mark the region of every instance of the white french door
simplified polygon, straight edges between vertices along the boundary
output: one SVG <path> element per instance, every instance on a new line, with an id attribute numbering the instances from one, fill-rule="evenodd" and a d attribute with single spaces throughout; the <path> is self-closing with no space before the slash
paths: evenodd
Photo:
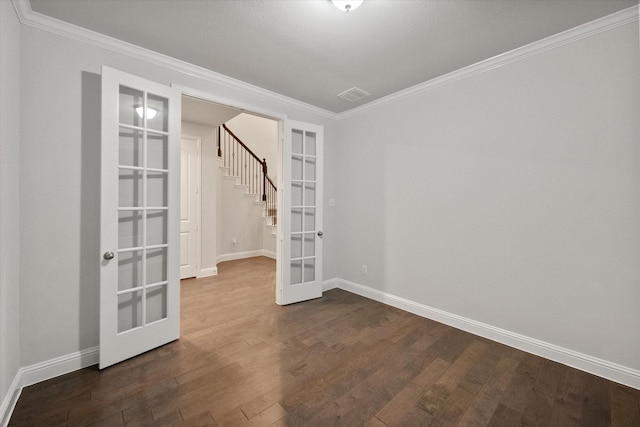
<path id="1" fill-rule="evenodd" d="M 102 74 L 101 228 L 100 323 L 100 369 L 116 363 L 179 338 L 180 302 L 179 288 L 180 138 L 181 95 L 175 89 L 103 66 Z"/>
<path id="2" fill-rule="evenodd" d="M 279 229 L 282 255 L 278 257 L 278 279 L 275 301 L 279 304 L 289 304 L 320 297 L 322 296 L 322 244 L 323 142 L 323 127 L 316 125 L 288 120 L 284 120 L 282 155 L 282 177 L 279 186 L 283 191 L 278 191 L 282 208 L 278 215 L 282 217 L 282 225 Z"/>

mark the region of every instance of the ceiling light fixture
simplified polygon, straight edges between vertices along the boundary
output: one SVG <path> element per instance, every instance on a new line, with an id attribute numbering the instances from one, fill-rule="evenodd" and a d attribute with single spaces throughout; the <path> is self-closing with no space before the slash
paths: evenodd
<path id="1" fill-rule="evenodd" d="M 150 120 L 154 118 L 156 116 L 157 112 L 154 108 L 148 107 L 147 106 L 146 111 L 147 119 Z M 137 106 L 136 105 L 135 110 L 139 117 L 142 118 L 144 117 L 144 107 L 142 106 Z"/>
<path id="2" fill-rule="evenodd" d="M 334 6 L 340 10 L 346 12 L 348 12 L 356 9 L 362 4 L 364 0 L 331 0 Z"/>

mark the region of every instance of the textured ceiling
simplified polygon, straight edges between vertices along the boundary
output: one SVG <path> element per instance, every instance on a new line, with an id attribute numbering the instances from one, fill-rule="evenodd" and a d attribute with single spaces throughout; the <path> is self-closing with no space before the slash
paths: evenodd
<path id="1" fill-rule="evenodd" d="M 348 13 L 340 12 L 326 0 L 29 0 L 34 11 L 173 57 L 333 112 L 342 112 L 390 94 L 637 4 L 639 0 L 366 0 L 360 8 Z M 356 86 L 372 95 L 354 103 L 338 98 L 337 94 Z"/>

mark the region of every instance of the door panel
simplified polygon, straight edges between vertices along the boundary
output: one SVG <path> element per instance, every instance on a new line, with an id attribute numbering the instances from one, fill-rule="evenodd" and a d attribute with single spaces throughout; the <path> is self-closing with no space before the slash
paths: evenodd
<path id="1" fill-rule="evenodd" d="M 197 276 L 198 271 L 197 265 L 200 257 L 198 232 L 200 204 L 199 201 L 199 148 L 200 142 L 198 138 L 188 137 L 182 137 L 181 142 L 181 179 L 180 202 L 180 276 L 181 279 Z"/>
<path id="2" fill-rule="evenodd" d="M 322 295 L 322 174 L 323 128 L 316 125 L 285 120 L 283 144 L 283 178 L 281 185 L 282 189 L 283 223 L 281 240 L 283 257 L 279 262 L 279 275 L 282 281 L 277 284 L 277 304 L 289 304 L 319 297 Z"/>
<path id="3" fill-rule="evenodd" d="M 103 66 L 102 75 L 101 247 L 103 254 L 100 285 L 100 369 L 179 338 L 179 277 L 178 273 L 179 251 L 179 176 L 180 93 L 174 89 Z"/>

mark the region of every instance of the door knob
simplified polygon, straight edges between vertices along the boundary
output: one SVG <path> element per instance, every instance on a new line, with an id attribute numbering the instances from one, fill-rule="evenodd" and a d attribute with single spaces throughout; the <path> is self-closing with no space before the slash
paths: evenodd
<path id="1" fill-rule="evenodd" d="M 322 231 L 318 231 L 317 234 L 320 238 L 321 237 L 323 236 L 323 232 Z"/>
<path id="2" fill-rule="evenodd" d="M 110 251 L 108 251 L 103 254 L 103 258 L 106 260 L 110 260 L 114 258 L 114 253 Z"/>

